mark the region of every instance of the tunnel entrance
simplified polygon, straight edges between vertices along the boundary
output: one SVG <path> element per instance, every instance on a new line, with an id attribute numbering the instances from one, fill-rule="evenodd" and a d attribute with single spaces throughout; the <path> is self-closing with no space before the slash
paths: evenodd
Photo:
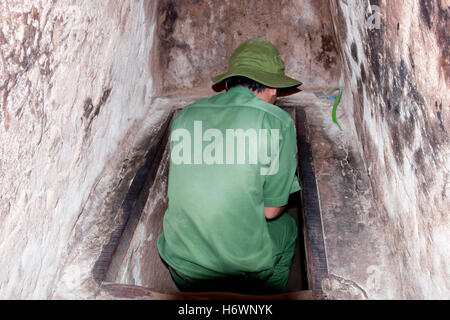
<path id="1" fill-rule="evenodd" d="M 93 270 L 94 278 L 99 285 L 117 297 L 144 297 L 170 299 L 201 298 L 202 294 L 193 294 L 180 293 L 160 257 L 156 245 L 157 238 L 162 232 L 164 214 L 168 206 L 167 189 L 169 162 L 169 132 L 170 124 L 181 109 L 177 109 L 168 116 L 149 148 L 142 165 L 137 171 L 119 210 L 120 225 L 112 234 Z M 298 240 L 287 287 L 288 294 L 266 297 L 272 299 L 325 299 L 322 288 L 322 280 L 328 276 L 319 203 L 310 147 L 307 141 L 305 122 L 306 116 L 301 107 L 289 106 L 280 106 L 291 115 L 296 124 L 298 148 L 298 176 L 303 190 L 291 195 L 287 208 L 288 213 L 296 220 L 298 228 Z M 203 294 L 204 299 L 213 299 L 217 294 L 221 298 L 251 299 L 251 296 L 237 295 L 222 293 Z"/>

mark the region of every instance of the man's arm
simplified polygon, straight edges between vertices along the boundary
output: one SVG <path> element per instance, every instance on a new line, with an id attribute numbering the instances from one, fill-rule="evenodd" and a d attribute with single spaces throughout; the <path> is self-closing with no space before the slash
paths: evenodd
<path id="1" fill-rule="evenodd" d="M 285 207 L 264 207 L 264 213 L 267 220 L 271 220 L 276 218 L 280 216 L 284 211 Z"/>
<path id="2" fill-rule="evenodd" d="M 297 167 L 296 152 L 296 136 L 294 123 L 291 118 L 287 126 L 283 126 L 283 124 L 278 122 L 274 119 L 265 116 L 263 120 L 263 129 L 271 129 L 275 128 L 280 130 L 280 138 L 282 138 L 278 152 L 279 162 L 279 170 L 276 174 L 266 176 L 264 184 L 264 214 L 267 220 L 271 220 L 280 216 L 285 210 L 285 206 L 288 202 L 289 195 L 300 190 L 300 188 L 296 174 Z M 274 152 L 271 147 L 270 153 Z"/>

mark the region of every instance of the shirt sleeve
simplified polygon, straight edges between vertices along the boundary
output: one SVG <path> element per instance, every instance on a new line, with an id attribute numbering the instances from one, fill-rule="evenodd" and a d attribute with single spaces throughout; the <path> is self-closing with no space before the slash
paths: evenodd
<path id="1" fill-rule="evenodd" d="M 274 117 L 264 115 L 262 129 L 267 129 L 269 138 L 267 143 L 268 155 L 271 155 L 271 167 L 275 167 L 273 171 L 266 175 L 263 187 L 264 203 L 264 207 L 282 207 L 288 203 L 289 195 L 302 189 L 301 188 L 296 174 L 297 168 L 297 154 L 296 133 L 294 123 L 290 117 L 286 124 Z M 277 148 L 272 148 L 271 140 L 274 135 L 273 129 L 278 129 L 279 137 L 278 152 L 271 154 Z M 278 155 L 278 170 L 276 170 L 276 159 Z"/>

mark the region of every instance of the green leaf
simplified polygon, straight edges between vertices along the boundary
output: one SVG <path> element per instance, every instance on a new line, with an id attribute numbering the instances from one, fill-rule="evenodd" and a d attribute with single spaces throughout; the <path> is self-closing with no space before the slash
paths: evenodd
<path id="1" fill-rule="evenodd" d="M 328 94 L 330 95 L 336 91 L 339 91 L 339 93 L 335 101 L 332 113 L 332 117 L 333 121 L 339 128 L 342 132 L 342 129 L 337 120 L 337 109 L 341 99 L 342 95 L 343 92 L 338 88 L 334 88 L 336 89 L 332 89 Z"/>

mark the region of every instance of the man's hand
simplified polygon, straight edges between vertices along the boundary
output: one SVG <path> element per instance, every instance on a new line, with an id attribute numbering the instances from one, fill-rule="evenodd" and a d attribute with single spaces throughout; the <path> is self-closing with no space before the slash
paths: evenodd
<path id="1" fill-rule="evenodd" d="M 285 207 L 264 207 L 264 212 L 266 219 L 271 220 L 276 218 L 280 216 L 284 211 Z"/>

